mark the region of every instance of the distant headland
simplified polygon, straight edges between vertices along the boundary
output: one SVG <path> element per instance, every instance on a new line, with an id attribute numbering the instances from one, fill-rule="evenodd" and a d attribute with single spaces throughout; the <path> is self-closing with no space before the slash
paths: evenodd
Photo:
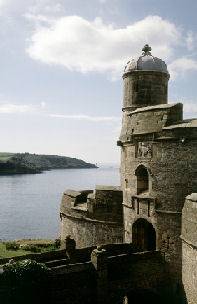
<path id="1" fill-rule="evenodd" d="M 31 154 L 27 152 L 25 153 L 18 153 L 0 152 L 0 175 L 15 174 L 30 174 L 41 173 L 46 170 L 57 169 L 70 169 L 99 168 L 94 164 L 88 163 L 80 159 L 63 156 L 53 155 L 47 155 Z"/>

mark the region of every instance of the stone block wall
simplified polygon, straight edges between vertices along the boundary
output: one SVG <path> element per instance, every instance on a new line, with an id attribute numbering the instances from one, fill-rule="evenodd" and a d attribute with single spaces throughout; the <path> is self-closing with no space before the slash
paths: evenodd
<path id="1" fill-rule="evenodd" d="M 169 75 L 165 73 L 154 71 L 132 71 L 123 75 L 124 85 L 124 99 L 123 108 L 127 108 L 134 109 L 138 107 L 143 107 L 148 105 L 165 104 L 167 103 L 168 89 L 167 85 L 168 83 Z"/>
<path id="2" fill-rule="evenodd" d="M 67 235 L 69 235 L 75 239 L 78 248 L 110 243 L 122 243 L 123 239 L 123 229 L 122 206 L 122 192 L 119 187 L 115 187 L 97 186 L 94 192 L 90 190 L 85 192 L 83 191 L 73 191 L 69 190 L 65 192 L 63 196 L 60 210 L 61 226 L 61 239 L 63 243 Z"/>
<path id="3" fill-rule="evenodd" d="M 182 214 L 182 236 L 181 234 L 182 242 L 182 278 L 184 289 L 188 304 L 196 304 L 197 296 L 197 192 L 187 196 L 184 206 Z"/>
<path id="4" fill-rule="evenodd" d="M 139 218 L 144 218 L 152 224 L 156 232 L 157 244 L 157 248 L 165 252 L 166 259 L 170 264 L 172 273 L 181 277 L 181 241 L 179 237 L 181 233 L 181 213 L 185 198 L 190 193 L 197 190 L 197 185 L 194 181 L 196 180 L 196 170 L 197 140 L 187 140 L 183 143 L 180 141 L 155 140 L 152 142 L 141 139 L 145 147 L 148 147 L 149 152 L 144 154 L 139 154 L 139 142 L 135 142 L 125 145 L 122 151 L 122 159 L 121 172 L 123 193 L 125 240 L 127 242 L 132 242 L 132 227 L 135 221 Z M 137 178 L 135 172 L 139 165 L 144 165 L 147 169 L 149 173 L 149 188 L 146 194 L 137 195 Z M 138 210 L 136 206 L 138 203 Z"/>
<path id="5" fill-rule="evenodd" d="M 126 242 L 132 242 L 132 229 L 133 225 L 138 219 L 142 218 L 151 223 L 156 232 L 156 241 L 157 249 L 162 250 L 169 265 L 173 276 L 177 276 L 179 281 L 181 280 L 181 261 L 182 257 L 180 236 L 181 232 L 181 214 L 185 199 L 188 194 L 193 192 L 197 192 L 197 162 L 196 158 L 197 152 L 197 130 L 195 121 L 182 121 L 182 104 L 177 104 L 173 105 L 165 105 L 149 106 L 135 110 L 127 115 L 123 113 L 124 121 L 119 143 L 122 149 L 121 158 L 121 184 L 123 191 L 123 200 L 124 234 Z M 148 184 L 147 189 L 144 193 L 138 194 L 138 182 L 137 171 L 140 166 L 146 168 L 148 176 Z"/>
<path id="6" fill-rule="evenodd" d="M 161 132 L 164 127 L 169 125 L 173 123 L 174 124 L 182 120 L 183 116 L 182 103 L 178 103 L 176 104 L 164 105 L 160 105 L 152 107 L 151 106 L 142 108 L 139 108 L 134 111 L 130 112 L 123 112 L 123 121 L 121 133 L 120 140 L 125 141 L 130 140 L 131 136 L 139 134 L 139 135 L 151 133 Z"/>

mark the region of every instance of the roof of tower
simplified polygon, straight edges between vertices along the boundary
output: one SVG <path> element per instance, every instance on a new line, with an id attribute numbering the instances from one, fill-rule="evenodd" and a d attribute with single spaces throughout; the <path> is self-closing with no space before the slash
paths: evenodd
<path id="1" fill-rule="evenodd" d="M 129 61 L 127 63 L 124 70 L 124 73 L 127 73 L 133 71 L 157 71 L 169 74 L 166 63 L 161 59 L 153 56 L 151 53 L 151 48 L 147 43 L 143 48 L 142 50 L 143 52 L 141 56 L 136 60 L 137 59 L 132 59 Z"/>

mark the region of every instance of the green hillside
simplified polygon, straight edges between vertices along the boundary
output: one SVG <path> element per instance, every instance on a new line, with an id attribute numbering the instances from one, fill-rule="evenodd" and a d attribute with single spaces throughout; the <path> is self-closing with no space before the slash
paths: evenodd
<path id="1" fill-rule="evenodd" d="M 0 174 L 13 174 L 36 173 L 40 173 L 45 170 L 58 169 L 84 168 L 97 168 L 96 165 L 92 164 L 76 158 L 72 158 L 64 156 L 52 155 L 42 155 L 26 153 L 12 153 L 0 152 Z"/>

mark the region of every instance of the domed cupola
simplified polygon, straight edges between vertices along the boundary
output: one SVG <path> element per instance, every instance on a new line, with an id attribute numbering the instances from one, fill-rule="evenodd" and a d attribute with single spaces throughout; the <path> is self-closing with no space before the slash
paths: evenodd
<path id="1" fill-rule="evenodd" d="M 142 52 L 143 50 L 142 56 L 140 56 L 137 60 L 133 59 L 132 58 L 130 62 L 129 60 L 126 66 L 125 65 L 124 73 L 127 73 L 138 70 L 145 71 L 156 71 L 169 74 L 167 68 L 167 66 L 163 60 L 159 58 L 155 57 L 151 54 L 151 47 L 147 44 L 143 47 Z"/>
<path id="2" fill-rule="evenodd" d="M 136 60 L 133 59 L 129 61 L 125 67 L 123 76 L 124 84 L 124 94 L 123 111 L 132 111 L 140 107 L 153 106 L 167 103 L 168 85 L 168 81 L 170 76 L 167 69 L 167 66 L 163 60 L 153 56 L 151 53 L 151 47 L 147 44 L 142 48 L 143 54 Z"/>

